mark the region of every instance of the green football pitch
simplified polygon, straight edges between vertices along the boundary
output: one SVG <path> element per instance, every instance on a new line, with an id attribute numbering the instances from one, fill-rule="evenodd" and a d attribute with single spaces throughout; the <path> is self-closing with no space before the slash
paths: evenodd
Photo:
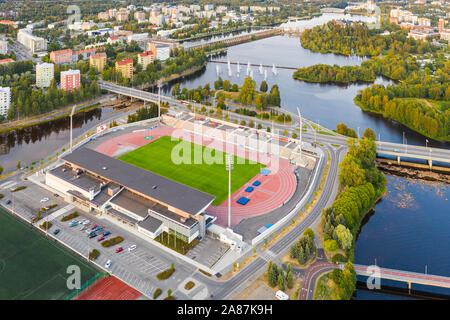
<path id="1" fill-rule="evenodd" d="M 141 168 L 178 182 L 196 189 L 215 196 L 216 198 L 212 204 L 218 205 L 228 198 L 228 173 L 225 166 L 225 152 L 220 151 L 207 147 L 184 141 L 184 149 L 179 146 L 180 141 L 171 141 L 171 137 L 164 136 L 146 145 L 121 156 L 118 159 Z M 234 168 L 231 175 L 231 192 L 233 193 L 241 187 L 258 173 L 265 166 L 261 164 L 240 157 L 234 156 Z M 209 164 L 205 161 L 201 161 L 201 164 L 196 164 L 194 160 L 201 150 L 202 159 L 207 159 L 212 157 L 218 160 Z M 175 158 L 185 156 L 187 160 L 182 163 L 178 163 L 176 158 L 174 162 L 171 155 L 174 150 Z M 190 151 L 190 161 L 188 153 Z"/>
<path id="2" fill-rule="evenodd" d="M 73 291 L 67 288 L 66 281 L 69 275 L 66 271 L 69 265 L 76 265 L 80 267 L 81 275 L 81 285 L 99 272 L 95 267 L 60 245 L 49 239 L 29 225 L 4 210 L 0 209 L 0 300 L 12 300 L 25 299 L 38 300 L 63 299 Z"/>

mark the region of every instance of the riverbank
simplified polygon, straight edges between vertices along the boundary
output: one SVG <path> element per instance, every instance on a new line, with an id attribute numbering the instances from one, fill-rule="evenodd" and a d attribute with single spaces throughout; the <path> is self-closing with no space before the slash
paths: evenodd
<path id="1" fill-rule="evenodd" d="M 11 131 L 23 129 L 32 126 L 42 124 L 47 122 L 52 121 L 65 117 L 69 116 L 74 105 L 65 108 L 40 115 L 20 120 L 8 122 L 9 123 L 0 124 L 0 135 Z M 74 114 L 77 114 L 82 112 L 86 112 L 99 107 L 100 105 L 100 101 L 106 97 L 102 96 L 96 99 L 74 106 L 81 107 L 76 110 Z"/>
<path id="2" fill-rule="evenodd" d="M 431 171 L 428 165 L 423 164 L 411 163 L 402 161 L 400 165 L 397 164 L 397 161 L 393 160 L 385 159 L 377 159 L 376 161 L 378 169 L 382 172 L 401 177 L 405 177 L 409 178 L 414 179 L 437 182 L 450 184 L 450 168 L 441 167 L 433 166 L 433 171 Z"/>
<path id="3" fill-rule="evenodd" d="M 410 129 L 428 138 L 441 142 L 450 142 L 450 140 L 446 139 L 442 137 L 432 135 L 409 124 L 404 122 L 405 121 L 400 121 L 387 116 L 385 112 L 381 111 L 376 111 L 369 108 L 357 98 L 359 96 L 356 96 L 353 100 L 355 104 L 356 105 L 362 110 L 365 112 L 376 115 L 381 115 L 383 118 L 391 120 L 397 122 Z"/>

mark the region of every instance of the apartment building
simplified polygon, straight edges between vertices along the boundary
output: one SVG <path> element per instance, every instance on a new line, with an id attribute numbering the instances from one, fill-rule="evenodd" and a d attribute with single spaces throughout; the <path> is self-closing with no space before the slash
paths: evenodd
<path id="1" fill-rule="evenodd" d="M 51 82 L 54 78 L 54 64 L 50 63 L 41 63 L 36 66 L 36 86 L 40 88 L 50 87 Z"/>
<path id="2" fill-rule="evenodd" d="M 138 54 L 138 64 L 139 64 L 144 68 L 142 69 L 146 69 L 147 65 L 153 63 L 154 59 L 154 56 L 152 51 L 148 51 Z"/>
<path id="3" fill-rule="evenodd" d="M 102 72 L 103 71 L 105 66 L 106 66 L 107 56 L 105 52 L 99 52 L 101 53 L 96 53 L 90 56 L 89 60 L 90 64 L 91 67 L 95 68 L 98 72 Z"/>
<path id="4" fill-rule="evenodd" d="M 10 87 L 0 87 L 0 115 L 5 116 L 6 116 L 10 107 L 11 103 L 11 92 Z"/>
<path id="5" fill-rule="evenodd" d="M 71 63 L 72 61 L 72 50 L 70 49 L 63 49 L 65 50 L 52 51 L 50 54 L 50 60 L 54 63 L 58 65 L 66 63 Z"/>
<path id="6" fill-rule="evenodd" d="M 63 71 L 60 73 L 61 85 L 61 89 L 65 91 L 73 91 L 74 89 L 78 89 L 80 86 L 80 70 L 73 70 L 69 69 L 71 70 Z"/>
<path id="7" fill-rule="evenodd" d="M 116 62 L 115 67 L 116 72 L 120 72 L 124 78 L 133 79 L 133 59 L 131 58 L 127 58 L 129 59 L 126 59 L 119 61 Z"/>
<path id="8" fill-rule="evenodd" d="M 4 40 L 0 40 L 0 54 L 6 54 L 4 55 L 8 54 L 8 42 Z"/>
<path id="9" fill-rule="evenodd" d="M 18 42 L 25 46 L 28 50 L 30 50 L 32 54 L 39 52 L 46 51 L 47 49 L 47 40 L 43 38 L 32 35 L 32 31 L 28 29 L 20 29 L 17 35 L 17 38 Z"/>

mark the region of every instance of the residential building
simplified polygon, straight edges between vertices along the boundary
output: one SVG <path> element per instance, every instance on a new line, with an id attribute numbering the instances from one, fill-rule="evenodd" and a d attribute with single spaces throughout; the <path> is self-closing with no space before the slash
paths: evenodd
<path id="1" fill-rule="evenodd" d="M 98 19 L 101 20 L 109 20 L 110 17 L 108 12 L 101 12 L 99 13 L 98 14 Z"/>
<path id="2" fill-rule="evenodd" d="M 214 5 L 212 4 L 208 4 L 204 5 L 204 10 L 207 11 L 212 10 L 214 9 Z"/>
<path id="3" fill-rule="evenodd" d="M 115 71 L 121 73 L 124 78 L 133 79 L 133 60 L 132 58 L 128 58 L 120 61 L 117 61 L 115 64 Z"/>
<path id="4" fill-rule="evenodd" d="M 32 31 L 28 29 L 20 29 L 17 35 L 17 38 L 18 42 L 25 46 L 28 50 L 30 50 L 32 54 L 39 52 L 46 51 L 47 49 L 47 42 L 48 41 L 43 38 L 32 35 Z"/>
<path id="5" fill-rule="evenodd" d="M 105 52 L 99 52 L 101 53 L 96 53 L 90 56 L 89 60 L 90 62 L 90 66 L 94 68 L 99 72 L 102 72 L 105 66 L 106 66 L 107 56 Z"/>
<path id="6" fill-rule="evenodd" d="M 170 56 L 170 46 L 168 45 L 156 45 L 155 47 L 155 51 L 153 52 L 156 52 L 155 59 L 157 59 L 163 61 L 167 60 Z"/>
<path id="7" fill-rule="evenodd" d="M 119 42 L 120 42 L 119 37 L 115 36 L 112 36 L 108 38 L 107 41 L 108 44 L 113 44 Z"/>
<path id="8" fill-rule="evenodd" d="M 75 62 L 79 60 L 80 54 L 81 56 L 83 61 L 87 59 L 92 55 L 96 53 L 96 52 L 105 49 L 102 47 L 94 47 L 92 48 L 88 48 L 81 50 L 72 52 L 72 61 Z"/>
<path id="9" fill-rule="evenodd" d="M 153 63 L 154 59 L 153 52 L 151 51 L 148 51 L 138 54 L 138 64 L 139 64 L 144 68 L 142 69 L 146 69 L 147 65 Z"/>
<path id="10" fill-rule="evenodd" d="M 134 19 L 138 21 L 144 21 L 146 17 L 145 14 L 145 12 L 139 11 L 138 11 L 134 13 Z"/>
<path id="11" fill-rule="evenodd" d="M 8 54 L 8 42 L 4 40 L 0 40 L 0 54 L 4 54 L 4 55 Z"/>
<path id="12" fill-rule="evenodd" d="M 130 43 L 131 41 L 135 41 L 139 42 L 140 41 L 144 41 L 148 40 L 148 33 L 139 33 L 135 34 L 132 34 L 127 37 L 127 42 Z"/>
<path id="13" fill-rule="evenodd" d="M 50 60 L 54 63 L 58 65 L 66 63 L 71 63 L 72 61 L 72 50 L 70 49 L 63 49 L 65 50 L 52 51 L 50 54 Z"/>
<path id="14" fill-rule="evenodd" d="M 36 66 L 36 86 L 40 88 L 50 87 L 51 82 L 54 78 L 54 64 L 50 63 L 41 63 Z"/>
<path id="15" fill-rule="evenodd" d="M 65 91 L 73 91 L 74 89 L 78 89 L 80 86 L 80 70 L 74 70 L 70 69 L 70 70 L 60 72 L 61 89 Z"/>
<path id="16" fill-rule="evenodd" d="M 14 60 L 10 58 L 6 58 L 8 59 L 1 59 L 0 61 L 0 65 L 9 64 L 7 63 L 14 62 Z"/>
<path id="17" fill-rule="evenodd" d="M 120 22 L 124 22 L 128 20 L 128 13 L 123 11 L 119 11 L 116 15 L 115 18 L 116 16 L 116 21 Z"/>
<path id="18" fill-rule="evenodd" d="M 6 116 L 7 114 L 11 104 L 11 92 L 10 87 L 0 87 L 0 115 L 7 117 Z"/>

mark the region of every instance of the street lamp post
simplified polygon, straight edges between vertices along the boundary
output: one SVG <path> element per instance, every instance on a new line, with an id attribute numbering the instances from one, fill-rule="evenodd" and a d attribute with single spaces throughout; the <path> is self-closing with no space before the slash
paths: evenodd
<path id="1" fill-rule="evenodd" d="M 162 83 L 158 82 L 158 122 L 160 126 L 161 122 L 160 116 L 161 105 L 161 93 L 160 95 L 161 88 L 161 84 Z"/>
<path id="2" fill-rule="evenodd" d="M 228 186 L 229 195 L 228 200 L 228 228 L 231 228 L 231 172 L 233 169 L 234 159 L 233 155 L 229 154 L 227 154 L 226 157 L 226 169 L 229 173 Z"/>
<path id="3" fill-rule="evenodd" d="M 298 114 L 299 118 L 299 129 L 300 131 L 299 130 L 300 144 L 300 159 L 302 159 L 302 119 L 299 107 L 297 107 Z"/>

